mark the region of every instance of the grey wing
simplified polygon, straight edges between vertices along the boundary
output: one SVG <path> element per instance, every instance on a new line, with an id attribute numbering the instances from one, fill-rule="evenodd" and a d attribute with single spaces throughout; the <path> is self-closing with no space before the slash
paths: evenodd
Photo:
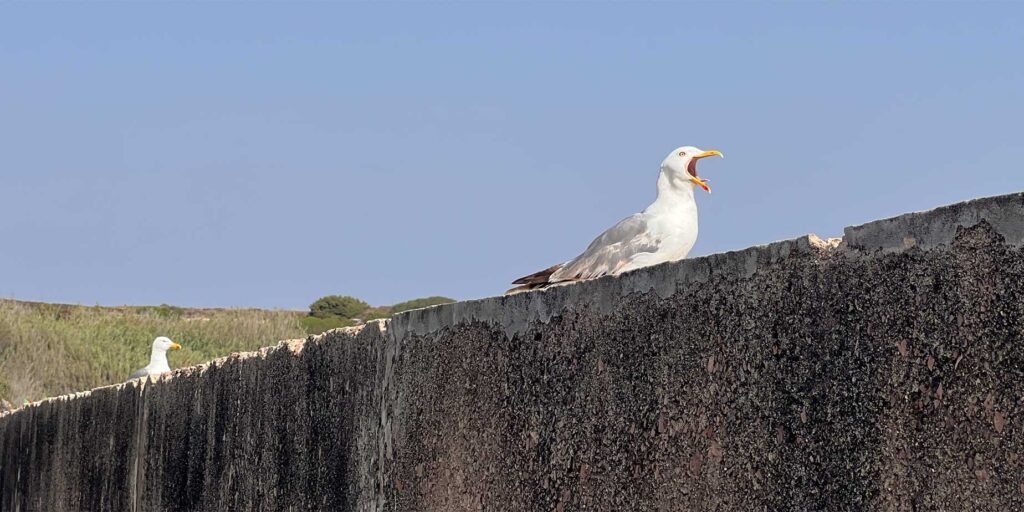
<path id="1" fill-rule="evenodd" d="M 131 374 L 127 380 L 130 381 L 140 377 L 143 377 L 149 375 L 149 374 L 146 368 L 142 368 L 135 371 Z"/>
<path id="2" fill-rule="evenodd" d="M 582 254 L 567 263 L 551 276 L 550 282 L 595 278 L 612 273 L 625 264 L 636 254 L 655 251 L 660 241 L 653 238 L 648 234 L 646 221 L 644 215 L 638 213 L 624 219 L 604 232 L 593 241 Z"/>

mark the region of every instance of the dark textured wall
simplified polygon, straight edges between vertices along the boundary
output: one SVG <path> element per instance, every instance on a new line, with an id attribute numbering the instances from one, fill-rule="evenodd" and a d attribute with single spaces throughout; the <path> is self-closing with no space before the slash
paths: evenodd
<path id="1" fill-rule="evenodd" d="M 230 357 L 153 382 L 140 381 L 49 400 L 0 418 L 0 507 L 3 511 L 182 510 L 353 510 L 360 499 L 367 501 L 373 497 L 379 401 L 375 385 L 379 378 L 375 348 L 381 338 L 369 339 L 370 329 L 366 335 L 334 334 L 305 342 L 286 342 L 273 349 Z"/>
<path id="2" fill-rule="evenodd" d="M 1012 194 L 848 228 L 842 243 L 808 237 L 646 269 L 623 276 L 547 290 L 412 311 L 382 322 L 213 362 L 155 382 L 115 386 L 44 402 L 0 417 L 0 504 L 3 510 L 818 510 L 1024 510 L 1024 473 L 1021 399 L 1024 395 L 1024 194 Z"/>

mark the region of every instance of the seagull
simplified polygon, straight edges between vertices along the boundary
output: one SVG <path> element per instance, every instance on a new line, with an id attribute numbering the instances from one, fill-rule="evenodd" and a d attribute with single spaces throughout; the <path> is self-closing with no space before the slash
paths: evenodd
<path id="1" fill-rule="evenodd" d="M 513 281 L 518 286 L 507 291 L 508 294 L 609 275 L 616 275 L 632 270 L 685 258 L 695 243 L 698 232 L 697 206 L 694 197 L 694 188 L 699 187 L 710 193 L 708 182 L 697 175 L 697 160 L 712 156 L 725 157 L 719 150 L 705 151 L 692 146 L 683 146 L 672 151 L 661 164 L 657 185 L 657 196 L 654 202 L 641 212 L 629 216 L 607 230 L 595 239 L 582 254 L 571 260 Z"/>
<path id="2" fill-rule="evenodd" d="M 171 349 L 176 350 L 181 349 L 181 345 L 164 336 L 159 336 L 153 341 L 151 355 L 150 363 L 146 366 L 133 372 L 128 379 L 129 381 L 141 377 L 166 373 L 171 371 L 167 361 L 166 352 Z"/>

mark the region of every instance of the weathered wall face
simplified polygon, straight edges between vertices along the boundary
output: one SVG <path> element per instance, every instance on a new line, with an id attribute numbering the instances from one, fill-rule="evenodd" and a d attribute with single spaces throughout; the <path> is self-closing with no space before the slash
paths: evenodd
<path id="1" fill-rule="evenodd" d="M 91 392 L 47 401 L 0 418 L 0 510 L 78 511 L 96 510 L 353 510 L 357 502 L 369 503 L 373 497 L 379 401 L 376 390 L 379 335 L 367 328 L 361 335 L 339 332 L 307 342 L 286 342 L 273 349 L 219 360 L 211 365 L 179 371 L 174 377 L 141 386 L 139 382 L 97 389 Z"/>
<path id="2" fill-rule="evenodd" d="M 1024 377 L 1024 194 L 1013 193 L 847 229 L 841 246 L 811 237 L 646 269 L 625 276 L 534 292 L 413 311 L 379 323 L 189 370 L 147 386 L 125 385 L 40 404 L 0 418 L 0 504 L 3 510 L 657 510 L 868 509 L 901 510 L 1024 510 L 1023 410 Z"/>

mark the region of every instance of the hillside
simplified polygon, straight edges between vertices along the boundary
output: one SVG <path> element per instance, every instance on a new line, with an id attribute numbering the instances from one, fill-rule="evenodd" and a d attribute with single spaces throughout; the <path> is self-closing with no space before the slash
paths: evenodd
<path id="1" fill-rule="evenodd" d="M 294 311 L 247 309 L 192 309 L 167 306 L 114 307 L 66 305 L 0 300 L 0 397 L 18 405 L 25 399 L 36 399 L 123 381 L 134 370 L 148 363 L 151 339 L 159 335 L 169 336 L 183 346 L 182 350 L 169 354 L 170 365 L 175 368 L 196 364 L 237 351 L 252 350 L 284 339 L 304 337 L 306 333 L 299 323 L 306 313 Z"/>
<path id="2" fill-rule="evenodd" d="M 123 381 L 132 371 L 148 364 L 152 339 L 163 334 L 181 344 L 183 348 L 168 355 L 171 368 L 178 368 L 197 364 L 238 351 L 247 351 L 274 344 L 279 340 L 300 338 L 336 327 L 351 325 L 367 319 L 385 317 L 403 310 L 453 301 L 444 297 L 426 297 L 388 306 L 371 307 L 358 299 L 357 317 L 340 317 L 329 314 L 317 316 L 299 311 L 248 309 L 199 309 L 170 306 L 86 306 L 42 303 L 0 299 L 0 398 L 19 406 L 23 402 Z"/>

